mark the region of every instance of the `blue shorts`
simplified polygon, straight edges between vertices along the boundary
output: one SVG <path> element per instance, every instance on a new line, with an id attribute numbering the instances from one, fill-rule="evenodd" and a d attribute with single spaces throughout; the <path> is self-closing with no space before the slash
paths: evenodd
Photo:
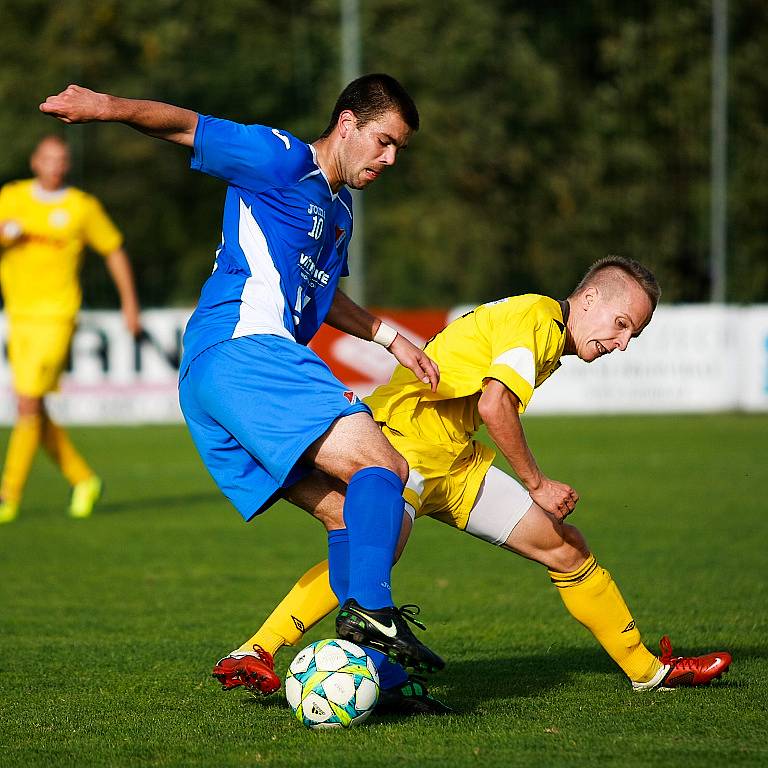
<path id="1" fill-rule="evenodd" d="M 335 419 L 355 413 L 371 411 L 349 389 L 336 378 L 325 363 L 310 349 L 290 340 L 271 335 L 254 335 L 227 340 L 209 348 L 192 360 L 179 385 L 180 405 L 194 442 L 207 468 L 221 490 L 247 521 L 271 505 L 281 491 L 306 475 L 312 468 L 298 463 L 305 450 L 329 429 Z"/>

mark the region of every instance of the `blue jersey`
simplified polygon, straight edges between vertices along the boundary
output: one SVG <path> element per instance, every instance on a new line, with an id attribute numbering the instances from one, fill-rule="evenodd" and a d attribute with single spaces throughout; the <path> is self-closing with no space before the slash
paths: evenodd
<path id="1" fill-rule="evenodd" d="M 347 248 L 352 232 L 352 194 L 344 187 L 335 195 L 317 161 L 314 148 L 284 131 L 257 125 L 245 125 L 201 115 L 196 129 L 191 167 L 227 182 L 221 242 L 217 250 L 213 273 L 204 285 L 197 305 L 184 334 L 184 355 L 180 373 L 183 378 L 191 360 L 210 347 L 224 340 L 257 334 L 277 335 L 307 345 L 328 314 L 340 277 L 347 275 Z"/>

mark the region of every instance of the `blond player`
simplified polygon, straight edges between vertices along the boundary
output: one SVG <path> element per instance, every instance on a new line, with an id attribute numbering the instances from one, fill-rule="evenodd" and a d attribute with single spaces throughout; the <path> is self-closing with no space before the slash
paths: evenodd
<path id="1" fill-rule="evenodd" d="M 15 520 L 34 456 L 41 443 L 73 488 L 68 512 L 76 519 L 89 516 L 101 493 L 102 482 L 77 451 L 64 430 L 51 419 L 45 407 L 45 396 L 56 389 L 68 354 L 81 302 L 80 272 L 84 247 L 89 246 L 102 255 L 118 292 L 126 326 L 133 335 L 140 331 L 139 308 L 130 263 L 122 245 L 122 236 L 95 197 L 65 183 L 71 159 L 67 144 L 58 136 L 47 136 L 40 141 L 29 160 L 35 178 L 11 182 L 0 188 L 0 278 L 8 327 L 8 351 L 17 401 L 17 419 L 10 438 L 0 486 L 0 524 Z"/>
<path id="2" fill-rule="evenodd" d="M 626 348 L 649 323 L 661 292 L 652 273 L 633 260 L 613 256 L 595 263 L 568 299 L 562 302 L 540 295 L 516 296 L 481 306 L 453 322 L 426 344 L 425 351 L 441 369 L 441 380 L 433 393 L 402 367 L 396 369 L 389 384 L 379 387 L 366 401 L 390 442 L 406 459 L 411 470 L 404 494 L 410 517 L 404 518 L 404 535 L 409 532 L 413 517 L 428 515 L 479 538 L 543 564 L 571 616 L 588 628 L 638 691 L 704 684 L 726 671 L 732 659 L 726 651 L 694 657 L 673 657 L 667 637 L 663 639 L 660 659 L 645 648 L 633 618 L 609 572 L 598 565 L 579 529 L 564 522 L 580 498 L 573 487 L 545 475 L 530 450 L 519 419 L 537 387 L 559 368 L 561 355 L 575 355 L 587 362 Z M 279 647 L 298 642 L 303 632 L 333 608 L 336 596 L 344 594 L 343 545 L 345 530 L 339 511 L 345 488 L 318 475 L 297 484 L 286 497 L 305 509 L 321 510 L 336 552 L 329 546 L 330 566 L 323 562 L 306 573 L 256 634 L 214 667 L 214 675 L 226 689 L 240 685 L 265 694 L 280 686 L 271 658 Z M 440 714 L 450 710 L 430 695 L 423 683 L 392 664 L 378 670 L 383 684 L 379 711 Z M 492 465 L 496 452 L 473 438 L 481 423 L 513 469 L 518 480 Z"/>

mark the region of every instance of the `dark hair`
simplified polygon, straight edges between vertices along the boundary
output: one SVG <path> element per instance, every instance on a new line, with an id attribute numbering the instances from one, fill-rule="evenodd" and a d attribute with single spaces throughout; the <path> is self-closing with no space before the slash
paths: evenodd
<path id="1" fill-rule="evenodd" d="M 630 258 L 619 256 L 609 256 L 599 260 L 592 264 L 571 295 L 577 295 L 585 289 L 599 281 L 598 275 L 605 270 L 617 269 L 632 279 L 641 287 L 648 297 L 654 311 L 658 303 L 661 293 L 660 287 L 653 273 L 647 268 L 635 260 Z"/>
<path id="2" fill-rule="evenodd" d="M 394 78 L 386 74 L 376 73 L 365 75 L 353 81 L 346 86 L 336 101 L 328 126 L 320 138 L 327 138 L 333 131 L 343 110 L 351 110 L 355 115 L 360 127 L 390 111 L 395 111 L 414 132 L 419 129 L 419 116 L 417 108 L 413 100 L 401 84 Z"/>

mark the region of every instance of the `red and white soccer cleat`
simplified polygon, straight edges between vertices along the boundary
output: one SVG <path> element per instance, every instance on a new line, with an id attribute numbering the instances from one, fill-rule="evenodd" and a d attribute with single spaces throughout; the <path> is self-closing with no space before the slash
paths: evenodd
<path id="1" fill-rule="evenodd" d="M 274 672 L 274 663 L 272 655 L 255 644 L 251 652 L 242 652 L 236 651 L 218 661 L 211 674 L 221 683 L 223 690 L 230 690 L 242 685 L 254 694 L 268 695 L 278 690 L 281 684 L 280 677 Z"/>
<path id="2" fill-rule="evenodd" d="M 637 691 L 646 691 L 651 690 L 668 691 L 681 687 L 691 687 L 705 685 L 718 678 L 727 671 L 732 661 L 731 654 L 725 651 L 721 651 L 693 657 L 676 657 L 672 655 L 672 648 L 670 639 L 665 634 L 660 641 L 661 654 L 659 660 L 663 666 L 652 680 L 644 683 L 632 682 L 633 689 Z"/>

